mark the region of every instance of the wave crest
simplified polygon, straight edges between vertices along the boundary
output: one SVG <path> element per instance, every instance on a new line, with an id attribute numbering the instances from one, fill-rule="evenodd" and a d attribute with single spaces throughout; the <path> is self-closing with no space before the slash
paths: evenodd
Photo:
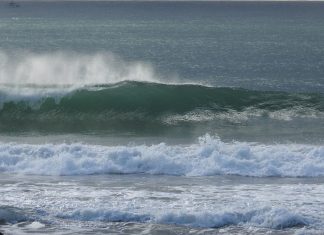
<path id="1" fill-rule="evenodd" d="M 246 224 L 258 227 L 262 227 L 274 229 L 281 229 L 299 226 L 304 226 L 310 223 L 308 219 L 300 215 L 288 211 L 288 210 L 281 208 L 272 208 L 267 207 L 259 209 L 244 212 L 226 211 L 217 213 L 207 212 L 200 213 L 196 212 L 195 213 L 188 211 L 156 213 L 147 214 L 124 212 L 105 209 L 81 209 L 68 213 L 57 215 L 62 218 L 85 221 L 125 222 L 150 222 L 162 224 L 171 224 L 191 227 L 212 228 L 219 228 L 232 225 L 242 225 Z"/>
<path id="2" fill-rule="evenodd" d="M 232 122 L 242 122 L 250 119 L 265 118 L 288 121 L 300 118 L 324 118 L 323 96 L 319 94 L 295 94 L 280 92 L 264 92 L 230 88 L 207 87 L 198 85 L 176 85 L 128 81 L 114 84 L 84 87 L 76 90 L 64 90 L 53 91 L 58 88 L 35 88 L 45 92 L 38 94 L 14 94 L 0 89 L 0 130 L 22 130 L 26 129 L 39 130 L 49 130 L 53 131 L 68 130 L 73 126 L 81 129 L 107 129 L 120 126 L 121 128 L 127 125 L 134 126 L 143 126 L 147 124 L 162 125 L 175 125 L 183 123 L 211 122 L 221 120 Z M 54 89 L 50 93 L 43 91 L 43 89 Z"/>

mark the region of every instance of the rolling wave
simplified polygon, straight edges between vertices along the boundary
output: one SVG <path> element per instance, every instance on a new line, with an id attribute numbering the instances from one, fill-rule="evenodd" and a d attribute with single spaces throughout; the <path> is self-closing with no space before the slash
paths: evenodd
<path id="1" fill-rule="evenodd" d="M 157 74 L 149 63 L 138 61 L 133 62 L 124 60 L 110 53 L 80 53 L 63 51 L 37 53 L 26 51 L 19 51 L 9 52 L 0 50 L 0 131 L 48 131 L 52 132 L 106 130 L 125 128 L 162 127 L 188 123 L 192 124 L 210 122 L 216 123 L 220 120 L 237 123 L 254 118 L 268 118 L 288 121 L 297 118 L 324 118 L 324 94 L 304 93 L 266 92 L 233 88 L 211 87 L 199 83 L 203 79 L 197 79 L 197 84 L 185 84 L 177 78 L 168 75 L 163 77 Z"/>
<path id="2" fill-rule="evenodd" d="M 121 112 L 136 111 L 141 111 L 152 115 L 156 115 L 167 112 L 174 113 L 183 113 L 197 109 L 208 110 L 219 112 L 230 110 L 234 110 L 241 111 L 247 108 L 253 108 L 273 111 L 298 107 L 305 108 L 312 108 L 319 111 L 324 111 L 324 97 L 319 94 L 292 93 L 255 91 L 236 88 L 229 88 L 209 87 L 191 84 L 178 85 L 157 83 L 130 81 L 126 81 L 108 85 L 99 85 L 89 86 L 63 93 L 46 93 L 27 96 L 12 95 L 7 91 L 0 91 L 0 101 L 2 105 L 1 111 L 4 112 L 12 110 L 17 111 L 38 111 L 59 110 L 63 112 L 94 113 L 98 113 L 109 110 L 113 110 Z M 41 89 L 45 87 L 40 87 L 29 85 L 29 87 Z"/>
<path id="3" fill-rule="evenodd" d="M 219 228 L 232 225 L 249 225 L 274 229 L 280 229 L 305 226 L 309 224 L 310 220 L 301 215 L 289 211 L 283 208 L 272 208 L 266 207 L 262 208 L 243 212 L 238 211 L 210 212 L 199 213 L 195 212 L 185 211 L 144 214 L 116 211 L 109 209 L 95 209 L 85 208 L 76 210 L 71 213 L 66 213 L 58 215 L 60 218 L 85 221 L 125 222 L 147 222 L 163 224 L 173 224 L 191 227 L 212 228 Z"/>
<path id="4" fill-rule="evenodd" d="M 248 118 L 254 116 L 276 118 L 287 120 L 297 117 L 305 118 L 323 117 L 324 109 L 324 95 L 313 93 L 308 94 L 277 92 L 264 92 L 233 88 L 208 87 L 199 85 L 178 85 L 130 81 L 125 81 L 120 83 L 105 85 L 93 85 L 71 90 L 67 87 L 32 86 L 22 87 L 26 89 L 32 89 L 29 93 L 17 93 L 16 86 L 14 92 L 9 88 L 0 90 L 0 118 L 1 122 L 0 128 L 23 125 L 40 124 L 51 124 L 54 130 L 56 124 L 65 125 L 80 122 L 85 126 L 97 123 L 107 124 L 112 123 L 126 122 L 172 124 L 180 122 L 209 121 L 226 117 L 230 118 L 236 115 L 244 116 Z"/>
<path id="5" fill-rule="evenodd" d="M 296 227 L 302 227 L 314 223 L 313 219 L 308 218 L 301 214 L 292 212 L 284 208 L 277 208 L 263 207 L 255 209 L 247 209 L 244 211 L 238 209 L 234 209 L 226 211 L 221 210 L 216 212 L 211 211 L 207 212 L 196 212 L 189 210 L 168 211 L 152 210 L 148 213 L 144 212 L 129 212 L 121 210 L 102 207 L 100 208 L 82 208 L 66 212 L 54 213 L 53 216 L 57 218 L 66 220 L 87 221 L 118 222 L 154 223 L 157 224 L 171 224 L 197 228 L 220 228 L 233 225 L 260 227 L 274 229 L 280 229 Z M 0 221 L 2 225 L 7 224 L 15 224 L 20 223 L 21 226 L 25 225 L 29 228 L 43 228 L 47 223 L 51 225 L 53 219 L 44 215 L 44 211 L 35 211 L 6 206 L 0 206 Z M 46 212 L 49 216 L 51 213 Z M 23 221 L 27 223 L 22 224 Z"/>

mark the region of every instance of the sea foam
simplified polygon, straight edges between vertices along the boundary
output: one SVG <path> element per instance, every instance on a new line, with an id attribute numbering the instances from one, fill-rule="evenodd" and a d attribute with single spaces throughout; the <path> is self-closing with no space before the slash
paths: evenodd
<path id="1" fill-rule="evenodd" d="M 179 225 L 191 227 L 212 228 L 218 228 L 233 225 L 249 225 L 274 229 L 280 229 L 298 226 L 303 226 L 312 222 L 303 216 L 289 211 L 283 208 L 273 208 L 265 207 L 259 209 L 243 211 L 230 211 L 208 212 L 192 212 L 188 211 L 166 212 L 152 212 L 148 214 L 135 213 L 116 211 L 108 209 L 91 209 L 87 208 L 75 210 L 71 213 L 67 213 L 59 214 L 58 217 L 75 220 L 88 221 L 122 222 L 142 222 Z"/>
<path id="2" fill-rule="evenodd" d="M 291 177 L 313 177 L 324 176 L 324 146 L 293 144 L 277 144 L 271 145 L 243 142 L 224 142 L 207 134 L 191 145 L 168 145 L 164 143 L 153 145 L 103 146 L 78 143 L 68 144 L 47 144 L 39 145 L 8 143 L 0 143 L 0 172 L 45 175 L 76 175 L 99 174 L 139 174 L 137 173 L 189 176 L 224 175 L 234 175 L 264 177 L 270 176 Z"/>

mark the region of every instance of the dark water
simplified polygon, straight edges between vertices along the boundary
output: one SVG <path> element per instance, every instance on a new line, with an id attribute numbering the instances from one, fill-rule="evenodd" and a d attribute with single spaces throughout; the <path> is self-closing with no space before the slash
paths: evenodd
<path id="1" fill-rule="evenodd" d="M 182 81 L 202 81 L 221 86 L 238 86 L 250 89 L 323 92 L 323 82 L 324 31 L 323 27 L 324 21 L 324 4 L 320 2 L 226 2 L 167 2 L 107 2 L 34 3 L 22 3 L 20 8 L 8 8 L 3 2 L 0 10 L 1 24 L 0 49 L 12 52 L 19 49 L 44 53 L 60 50 L 88 53 L 107 51 L 113 52 L 127 60 L 151 62 L 158 72 L 167 75 L 178 74 Z"/>

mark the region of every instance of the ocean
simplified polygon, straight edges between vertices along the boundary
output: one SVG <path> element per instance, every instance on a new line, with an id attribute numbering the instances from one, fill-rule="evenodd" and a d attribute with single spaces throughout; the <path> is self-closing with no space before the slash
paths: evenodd
<path id="1" fill-rule="evenodd" d="M 48 2 L 18 1 L 15 5 L 0 1 L 0 231 L 4 234 L 198 234 L 262 234 L 289 235 L 324 234 L 324 2 L 158 2 L 52 1 Z"/>

